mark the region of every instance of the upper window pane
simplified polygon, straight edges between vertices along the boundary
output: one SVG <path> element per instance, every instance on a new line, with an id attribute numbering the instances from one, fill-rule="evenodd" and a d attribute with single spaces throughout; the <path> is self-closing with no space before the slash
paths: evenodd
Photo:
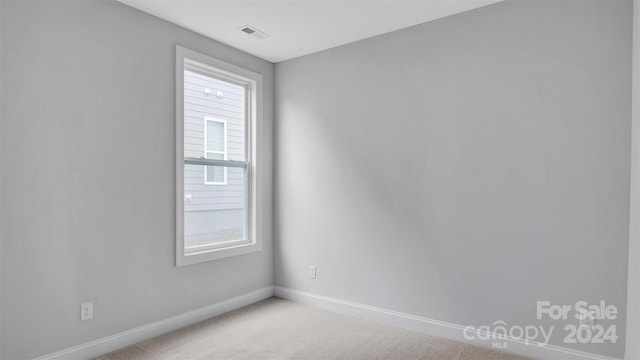
<path id="1" fill-rule="evenodd" d="M 211 151 L 221 153 L 226 152 L 226 160 L 246 161 L 246 144 L 245 140 L 246 124 L 246 96 L 247 89 L 242 85 L 213 76 L 185 66 L 184 73 L 184 154 L 185 158 L 206 158 L 205 151 Z M 214 119 L 219 121 L 210 121 L 204 119 Z M 205 136 L 205 127 L 207 131 Z M 205 137 L 207 141 L 205 145 Z"/>

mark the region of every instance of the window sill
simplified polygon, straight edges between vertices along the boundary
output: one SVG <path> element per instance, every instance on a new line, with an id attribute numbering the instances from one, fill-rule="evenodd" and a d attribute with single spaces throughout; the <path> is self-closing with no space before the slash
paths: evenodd
<path id="1" fill-rule="evenodd" d="M 199 263 L 213 260 L 236 256 L 243 255 L 255 252 L 258 252 L 262 250 L 260 243 L 253 242 L 230 247 L 209 250 L 207 251 L 202 251 L 190 254 L 178 254 L 176 264 L 177 267 L 185 266 Z"/>

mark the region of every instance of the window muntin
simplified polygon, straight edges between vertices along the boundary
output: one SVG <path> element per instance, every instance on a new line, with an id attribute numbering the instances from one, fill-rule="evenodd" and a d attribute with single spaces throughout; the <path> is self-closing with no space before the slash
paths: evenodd
<path id="1" fill-rule="evenodd" d="M 261 75 L 177 46 L 176 54 L 177 72 L 176 140 L 177 148 L 177 186 L 178 190 L 176 260 L 178 266 L 262 250 L 259 235 L 258 189 L 257 142 L 257 131 L 262 85 Z"/>

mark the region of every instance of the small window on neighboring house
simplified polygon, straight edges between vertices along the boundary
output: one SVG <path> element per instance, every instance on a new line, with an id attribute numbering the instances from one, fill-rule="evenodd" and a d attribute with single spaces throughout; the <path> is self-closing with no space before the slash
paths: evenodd
<path id="1" fill-rule="evenodd" d="M 176 47 L 176 187 L 177 191 L 176 218 L 176 265 L 182 266 L 261 250 L 261 213 L 260 208 L 262 195 L 260 157 L 260 126 L 262 87 L 262 75 L 187 49 Z"/>
<path id="2" fill-rule="evenodd" d="M 204 154 L 206 159 L 223 160 L 227 160 L 226 121 L 208 117 L 204 117 Z M 226 167 L 218 166 L 204 166 L 205 184 L 210 185 L 225 185 L 227 182 L 227 171 Z"/>

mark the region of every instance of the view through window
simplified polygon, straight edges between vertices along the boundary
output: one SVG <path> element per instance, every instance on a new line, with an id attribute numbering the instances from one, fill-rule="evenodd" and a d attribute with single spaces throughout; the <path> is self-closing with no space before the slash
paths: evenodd
<path id="1" fill-rule="evenodd" d="M 247 124 L 248 91 L 250 87 L 233 79 L 225 78 L 203 64 L 185 59 L 184 70 L 184 131 L 184 245 L 185 255 L 248 243 L 248 193 Z"/>

